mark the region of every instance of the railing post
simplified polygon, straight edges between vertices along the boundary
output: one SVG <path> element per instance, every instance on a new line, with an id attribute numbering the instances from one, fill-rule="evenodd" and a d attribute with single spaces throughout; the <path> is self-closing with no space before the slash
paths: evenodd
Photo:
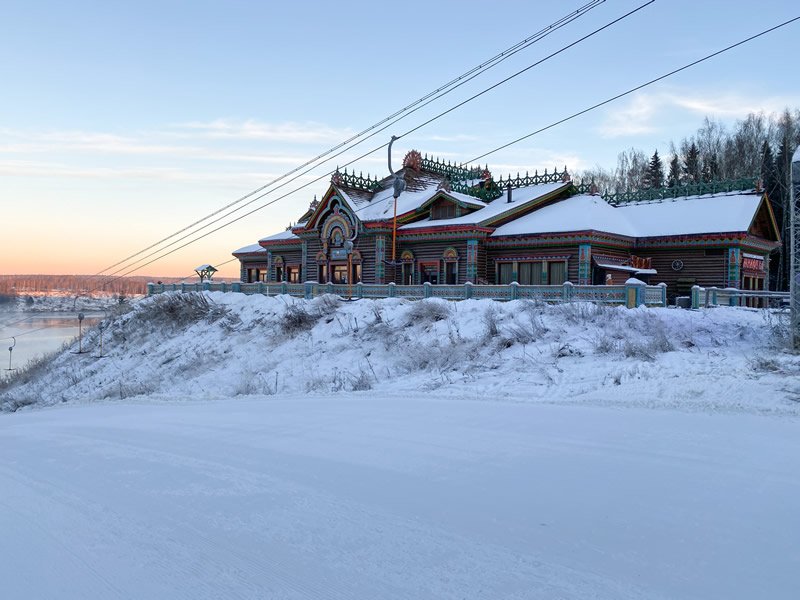
<path id="1" fill-rule="evenodd" d="M 153 283 L 148 283 L 147 286 L 147 294 L 148 296 L 152 296 L 154 293 L 154 287 L 155 287 Z"/>
<path id="2" fill-rule="evenodd" d="M 515 300 L 519 298 L 519 292 L 518 288 L 519 284 L 517 281 L 511 281 L 513 282 L 509 283 L 511 294 L 511 300 Z"/>
<path id="3" fill-rule="evenodd" d="M 356 285 L 356 295 L 359 299 L 363 298 L 363 285 L 360 281 Z"/>
<path id="4" fill-rule="evenodd" d="M 662 283 L 657 284 L 661 291 L 661 304 L 663 307 L 667 307 L 667 284 L 664 282 L 660 282 Z"/>
<path id="5" fill-rule="evenodd" d="M 282 283 L 281 281 L 281 294 L 285 294 L 284 295 L 288 293 L 288 287 L 287 282 L 283 281 Z"/>
<path id="6" fill-rule="evenodd" d="M 729 295 L 728 305 L 732 307 L 738 306 L 740 304 L 737 292 L 740 291 L 736 288 L 732 288 L 728 287 L 730 288 L 725 288 L 725 290 Z"/>
<path id="7" fill-rule="evenodd" d="M 331 282 L 327 282 L 326 287 L 327 288 L 326 291 L 327 294 L 333 294 L 333 285 L 335 285 Z"/>
<path id="8" fill-rule="evenodd" d="M 396 284 L 393 282 L 389 282 L 388 285 L 388 296 L 389 298 L 393 298 L 395 297 L 396 289 Z"/>
<path id="9" fill-rule="evenodd" d="M 635 308 L 643 304 L 644 304 L 644 296 L 646 285 L 644 282 L 635 278 L 630 278 L 625 282 L 625 286 L 626 308 Z"/>
<path id="10" fill-rule="evenodd" d="M 468 299 L 472 298 L 473 292 L 473 288 L 472 290 L 473 284 L 468 281 L 464 283 L 464 299 Z"/>
<path id="11" fill-rule="evenodd" d="M 259 281 L 258 284 L 258 293 L 263 295 L 264 293 L 264 285 L 262 281 Z"/>
<path id="12" fill-rule="evenodd" d="M 204 291 L 208 291 L 210 288 L 210 282 L 206 281 L 202 282 L 202 288 Z"/>
<path id="13" fill-rule="evenodd" d="M 241 293 L 241 282 L 232 282 L 231 285 L 231 291 L 235 293 Z"/>
<path id="14" fill-rule="evenodd" d="M 711 296 L 710 300 L 711 304 L 715 306 L 718 304 L 717 293 L 718 289 L 715 285 L 710 288 L 710 296 Z"/>
<path id="15" fill-rule="evenodd" d="M 700 309 L 700 295 L 701 289 L 699 285 L 694 285 L 691 289 L 691 305 L 692 309 Z"/>
<path id="16" fill-rule="evenodd" d="M 563 283 L 562 298 L 564 302 L 569 302 L 573 299 L 574 287 L 572 283 L 568 281 Z"/>
<path id="17" fill-rule="evenodd" d="M 223 293 L 227 292 L 227 287 L 226 282 L 222 281 L 221 284 L 221 290 Z"/>
<path id="18" fill-rule="evenodd" d="M 423 285 L 424 294 L 424 298 L 428 298 L 431 297 L 431 283 L 429 282 L 424 282 Z"/>
<path id="19" fill-rule="evenodd" d="M 313 290 L 312 283 L 307 281 L 304 285 L 304 298 L 308 300 L 312 298 L 313 296 Z"/>

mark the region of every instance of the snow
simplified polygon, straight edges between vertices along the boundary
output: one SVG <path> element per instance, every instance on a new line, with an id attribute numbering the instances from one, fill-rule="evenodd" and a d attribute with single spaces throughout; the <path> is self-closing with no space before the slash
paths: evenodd
<path id="1" fill-rule="evenodd" d="M 394 207 L 393 188 L 389 188 L 376 192 L 371 201 L 360 206 L 352 206 L 354 214 L 362 221 L 370 221 L 390 219 L 394 217 Z M 403 191 L 397 199 L 397 214 L 402 215 L 415 210 L 430 199 L 439 191 L 435 183 L 419 191 Z"/>
<path id="2" fill-rule="evenodd" d="M 265 242 L 285 240 L 299 240 L 299 237 L 293 233 L 291 229 L 288 229 L 266 237 L 259 240 L 261 242 Z"/>
<path id="3" fill-rule="evenodd" d="M 621 205 L 618 209 L 631 224 L 639 237 L 647 237 L 726 232 L 743 232 L 748 230 L 762 199 L 762 194 L 733 193 L 728 194 L 695 196 L 656 202 Z"/>
<path id="4" fill-rule="evenodd" d="M 331 397 L 261 397 L 213 402 L 188 401 L 177 393 L 170 402 L 75 406 L 6 416 L 0 438 L 2 503 L 0 575 L 7 598 L 109 599 L 114 598 L 372 598 L 681 599 L 794 598 L 800 579 L 796 549 L 800 518 L 795 508 L 800 486 L 798 420 L 601 407 L 529 404 L 522 393 L 509 402 L 347 393 Z"/>
<path id="5" fill-rule="evenodd" d="M 637 237 L 637 231 L 622 212 L 605 202 L 600 196 L 584 195 L 577 195 L 546 206 L 499 227 L 492 233 L 492 237 L 592 230 L 633 237 Z"/>
<path id="6" fill-rule="evenodd" d="M 514 189 L 512 193 L 512 202 L 508 203 L 505 195 L 498 198 L 479 210 L 463 216 L 449 219 L 443 219 L 432 221 L 428 219 L 404 225 L 400 230 L 407 230 L 434 225 L 440 226 L 481 224 L 490 221 L 511 210 L 517 210 L 522 206 L 537 200 L 544 196 L 569 187 L 571 182 L 563 183 L 542 184 Z M 524 219 L 524 217 L 513 222 Z"/>
<path id="7" fill-rule="evenodd" d="M 0 416 L 0 531 L 0 577 L 6 597 L 78 599 L 139 598 L 514 598 L 619 599 L 794 598 L 800 582 L 797 498 L 800 492 L 800 357 L 784 351 L 784 313 L 740 308 L 691 310 L 599 307 L 583 303 L 548 306 L 529 302 L 365 300 L 341 303 L 329 295 L 312 300 L 204 292 L 211 309 L 191 316 L 165 304 L 197 295 L 169 294 L 146 299 L 106 327 L 105 358 L 97 358 L 94 333 L 83 338 L 92 354 L 63 354 L 31 379 L 0 392 L 0 407 L 21 409 Z M 300 310 L 313 316 L 306 328 L 287 328 L 290 313 Z"/>
<path id="8" fill-rule="evenodd" d="M 234 255 L 243 254 L 262 253 L 262 252 L 266 254 L 266 249 L 257 243 L 246 246 L 234 251 L 232 254 Z"/>
<path id="9" fill-rule="evenodd" d="M 492 233 L 492 237 L 574 231 L 595 230 L 630 237 L 648 237 L 748 231 L 762 198 L 761 194 L 728 194 L 696 196 L 643 203 L 632 203 L 614 207 L 598 196 L 586 195 L 577 195 L 544 207 L 500 227 Z"/>

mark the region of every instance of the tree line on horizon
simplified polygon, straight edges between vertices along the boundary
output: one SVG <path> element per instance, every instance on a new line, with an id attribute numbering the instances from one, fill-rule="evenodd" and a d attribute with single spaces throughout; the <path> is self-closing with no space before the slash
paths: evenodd
<path id="1" fill-rule="evenodd" d="M 64 275 L 28 274 L 26 275 L 0 275 L 0 295 L 9 296 L 15 296 L 67 293 L 72 294 L 82 294 L 89 293 L 93 295 L 128 296 L 146 294 L 146 283 L 153 281 L 153 277 L 141 276 L 122 277 L 109 282 L 107 277 L 79 275 Z"/>
<path id="2" fill-rule="evenodd" d="M 706 117 L 695 133 L 678 141 L 670 140 L 666 157 L 656 149 L 651 156 L 641 149 L 633 147 L 620 152 L 615 169 L 606 169 L 599 166 L 576 174 L 576 182 L 581 183 L 594 182 L 602 192 L 612 194 L 657 188 L 671 188 L 715 181 L 759 177 L 767 194 L 781 234 L 782 246 L 771 258 L 771 289 L 787 289 L 789 278 L 789 246 L 791 210 L 791 161 L 794 150 L 800 145 L 800 109 L 788 109 L 776 114 L 752 113 L 729 128 L 718 120 Z"/>

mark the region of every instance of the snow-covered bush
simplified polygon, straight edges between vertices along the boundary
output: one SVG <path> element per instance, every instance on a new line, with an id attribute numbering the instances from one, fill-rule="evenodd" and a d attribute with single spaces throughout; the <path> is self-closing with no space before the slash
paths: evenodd
<path id="1" fill-rule="evenodd" d="M 291 336 L 307 331 L 312 328 L 319 319 L 321 315 L 319 313 L 313 314 L 307 310 L 303 304 L 299 303 L 288 305 L 280 324 L 281 329 L 284 334 Z"/>
<path id="2" fill-rule="evenodd" d="M 412 302 L 406 314 L 409 322 L 413 323 L 428 324 L 434 322 L 443 320 L 449 317 L 452 311 L 451 304 L 447 301 L 436 299 L 424 299 L 418 301 Z"/>

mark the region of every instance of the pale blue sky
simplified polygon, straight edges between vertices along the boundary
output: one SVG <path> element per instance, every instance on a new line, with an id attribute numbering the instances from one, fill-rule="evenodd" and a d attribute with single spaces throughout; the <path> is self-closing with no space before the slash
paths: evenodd
<path id="1" fill-rule="evenodd" d="M 586 2 L 439 2 L 410 0 L 396 6 L 364 2 L 289 2 L 276 5 L 251 2 L 15 2 L 3 4 L 0 23 L 0 189 L 3 211 L 0 228 L 4 272 L 95 272 L 231 201 L 369 125 Z M 800 13 L 794 1 L 745 2 L 658 0 L 644 10 L 395 144 L 398 159 L 411 148 L 459 162 Z M 773 111 L 800 106 L 800 83 L 783 57 L 798 51 L 800 25 L 794 24 L 655 86 L 485 159 L 495 175 L 565 164 L 572 170 L 615 164 L 617 152 L 631 146 L 666 152 L 668 141 L 693 133 L 705 114 L 731 123 L 753 110 Z M 195 264 L 228 260 L 232 250 L 286 227 L 326 185 L 322 181 L 142 271 L 149 274 L 187 275 Z M 356 149 L 353 157 L 643 3 L 624 0 L 609 0 L 578 20 Z M 366 172 L 386 175 L 384 150 L 356 165 Z"/>

